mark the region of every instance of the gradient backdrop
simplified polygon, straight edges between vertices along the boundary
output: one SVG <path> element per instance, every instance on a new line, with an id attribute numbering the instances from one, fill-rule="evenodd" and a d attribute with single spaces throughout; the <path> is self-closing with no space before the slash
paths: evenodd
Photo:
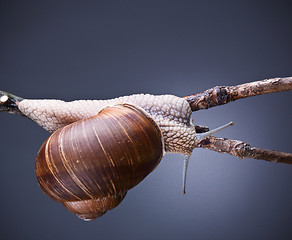
<path id="1" fill-rule="evenodd" d="M 289 1 L 83 1 L 6 1 L 0 0 L 0 89 L 28 98 L 57 98 L 69 101 L 76 99 L 106 99 L 134 93 L 171 94 L 183 96 L 204 90 L 217 85 L 232 85 L 279 76 L 292 76 L 292 16 Z M 93 222 L 85 222 L 75 217 L 60 205 L 46 197 L 38 187 L 34 171 L 34 160 L 40 146 L 49 134 L 30 120 L 1 112 L 0 117 L 0 151 L 1 155 L 0 194 L 0 208 L 1 214 L 0 239 L 121 239 L 200 239 L 292 239 L 292 166 L 250 159 L 240 160 L 235 157 L 202 149 L 194 150 L 190 161 L 186 196 L 181 196 L 182 156 L 175 154 L 165 156 L 158 168 L 139 185 L 130 191 L 120 206 Z M 213 128 L 233 120 L 235 125 L 217 135 L 244 140 L 255 146 L 283 151 L 292 152 L 291 127 L 292 112 L 291 108 L 292 92 L 284 92 L 240 100 L 223 106 L 195 113 L 193 117 L 196 124 L 206 125 Z"/>

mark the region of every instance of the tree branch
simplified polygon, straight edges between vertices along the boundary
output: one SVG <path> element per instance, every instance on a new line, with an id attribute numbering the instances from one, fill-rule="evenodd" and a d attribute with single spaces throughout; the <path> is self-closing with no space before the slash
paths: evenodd
<path id="1" fill-rule="evenodd" d="M 184 97 L 183 98 L 188 101 L 191 107 L 192 111 L 197 111 L 202 109 L 206 109 L 227 103 L 239 99 L 264 94 L 292 90 L 292 77 L 288 77 L 284 78 L 275 78 L 252 82 L 234 86 L 218 86 L 211 88 L 199 93 Z M 250 158 L 283 163 L 292 164 L 292 154 L 270 150 L 252 147 L 247 143 L 242 141 L 223 138 L 210 137 L 200 142 L 197 148 L 206 148 L 210 150 L 233 155 L 239 158 Z M 207 127 L 195 126 L 197 132 L 205 132 L 209 130 Z"/>
<path id="2" fill-rule="evenodd" d="M 207 109 L 216 106 L 225 104 L 231 101 L 234 101 L 238 99 L 269 93 L 285 91 L 292 90 L 292 77 L 287 77 L 285 78 L 275 78 L 252 82 L 239 85 L 235 86 L 217 86 L 206 90 L 200 93 L 197 93 L 189 96 L 183 97 L 186 101 L 188 101 L 191 107 L 192 111 L 197 111 L 203 109 Z"/>
<path id="3" fill-rule="evenodd" d="M 287 153 L 270 150 L 252 147 L 247 143 L 242 141 L 236 140 L 232 140 L 225 138 L 221 138 L 211 137 L 201 141 L 197 147 L 202 148 L 206 148 L 210 150 L 215 151 L 222 153 L 227 153 L 237 157 L 241 159 L 244 158 L 250 158 L 269 161 L 270 162 L 277 162 L 281 163 L 292 164 L 292 153 Z"/>

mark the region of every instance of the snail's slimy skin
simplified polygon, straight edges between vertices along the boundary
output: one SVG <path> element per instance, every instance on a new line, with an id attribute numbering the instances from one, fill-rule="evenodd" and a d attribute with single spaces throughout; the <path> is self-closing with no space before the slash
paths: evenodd
<path id="1" fill-rule="evenodd" d="M 58 100 L 33 100 L 20 98 L 12 94 L 0 91 L 0 110 L 28 117 L 45 129 L 53 133 L 41 147 L 36 160 L 36 171 L 39 184 L 46 194 L 53 199 L 62 202 L 67 209 L 83 219 L 92 220 L 118 205 L 123 199 L 126 192 L 145 178 L 159 163 L 164 153 L 169 152 L 176 152 L 184 155 L 184 161 L 182 193 L 185 193 L 187 168 L 190 156 L 193 150 L 201 140 L 231 125 L 232 122 L 210 131 L 197 134 L 190 118 L 192 111 L 188 102 L 182 98 L 171 95 L 164 95 L 156 96 L 148 94 L 138 94 L 107 100 L 80 100 L 69 102 Z M 101 182 L 97 182 L 93 177 L 100 177 Z M 122 184 L 132 182 L 126 188 Z M 91 188 L 92 185 L 96 185 L 98 190 Z M 108 187 L 109 191 L 105 191 L 104 187 Z M 96 191 L 100 193 L 96 195 Z"/>
<path id="2" fill-rule="evenodd" d="M 35 100 L 25 99 L 19 102 L 18 107 L 22 114 L 23 114 L 35 122 L 48 131 L 53 132 L 64 126 L 82 119 L 87 118 L 96 114 L 105 107 L 120 103 L 126 103 L 138 106 L 145 110 L 159 126 L 163 134 L 165 150 L 167 152 L 178 152 L 183 154 L 190 155 L 195 145 L 195 137 L 196 133 L 193 125 L 190 120 L 190 117 L 192 112 L 189 103 L 182 98 L 171 95 L 158 95 L 158 96 L 147 94 L 136 94 L 134 95 L 121 97 L 109 100 L 78 100 L 70 102 L 66 102 L 59 100 Z"/>

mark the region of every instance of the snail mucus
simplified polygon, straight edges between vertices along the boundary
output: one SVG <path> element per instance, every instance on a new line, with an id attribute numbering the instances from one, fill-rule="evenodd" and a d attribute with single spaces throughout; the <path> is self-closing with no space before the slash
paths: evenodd
<path id="1" fill-rule="evenodd" d="M 124 198 L 128 190 L 135 186 L 154 170 L 165 153 L 179 153 L 184 156 L 183 179 L 182 193 L 185 193 L 187 167 L 190 155 L 198 143 L 205 138 L 231 125 L 232 122 L 210 131 L 202 133 L 197 133 L 191 119 L 191 109 L 188 102 L 182 98 L 171 95 L 162 95 L 138 94 L 107 100 L 78 100 L 70 102 L 66 102 L 59 100 L 34 100 L 21 98 L 6 92 L 0 91 L 0 110 L 28 117 L 52 134 L 42 145 L 37 156 L 35 166 L 38 183 L 41 188 L 50 198 L 63 204 L 68 210 L 85 220 L 93 220 L 119 204 Z"/>

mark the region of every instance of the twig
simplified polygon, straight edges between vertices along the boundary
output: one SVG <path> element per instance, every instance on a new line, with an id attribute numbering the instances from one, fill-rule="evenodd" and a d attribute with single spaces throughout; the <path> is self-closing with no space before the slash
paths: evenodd
<path id="1" fill-rule="evenodd" d="M 202 109 L 207 109 L 216 106 L 225 104 L 231 101 L 234 101 L 238 99 L 269 93 L 285 91 L 292 90 L 292 77 L 288 77 L 284 78 L 275 78 L 252 82 L 239 85 L 235 86 L 217 86 L 206 90 L 200 93 L 198 93 L 188 96 L 182 98 L 188 101 L 193 111 L 201 110 Z"/>
<path id="2" fill-rule="evenodd" d="M 207 126 L 195 125 L 196 133 L 201 133 L 208 132 L 210 130 Z"/>
<path id="3" fill-rule="evenodd" d="M 200 144 L 196 147 L 202 148 L 206 148 L 210 150 L 215 151 L 222 153 L 227 153 L 235 156 L 239 158 L 250 158 L 264 160 L 272 162 L 277 162 L 281 163 L 292 164 L 292 153 L 287 153 L 270 150 L 252 147 L 247 143 L 242 141 L 236 140 L 231 140 L 226 138 L 222 138 L 210 137 L 200 142 Z"/>
<path id="4" fill-rule="evenodd" d="M 269 93 L 292 90 L 292 77 L 287 77 L 285 78 L 275 78 L 243 84 L 235 86 L 217 86 L 199 93 L 184 97 L 190 104 L 192 111 L 197 111 L 203 109 L 207 109 L 216 106 L 222 105 L 235 100 L 248 97 Z M 252 147 L 247 143 L 242 141 L 223 138 L 210 137 L 202 141 L 197 147 L 204 148 L 222 153 L 227 153 L 235 156 L 239 158 L 250 158 L 283 163 L 292 164 L 292 154 L 270 150 Z M 208 131 L 208 127 L 196 126 L 196 132 L 204 132 Z"/>

